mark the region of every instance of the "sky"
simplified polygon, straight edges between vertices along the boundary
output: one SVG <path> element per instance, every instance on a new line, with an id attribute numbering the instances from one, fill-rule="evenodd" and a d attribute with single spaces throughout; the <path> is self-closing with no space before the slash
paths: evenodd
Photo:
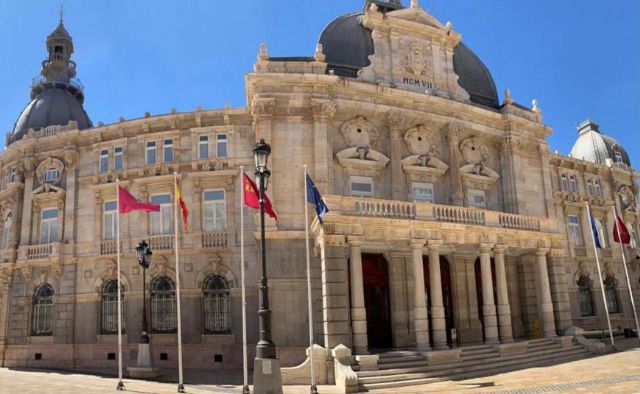
<path id="1" fill-rule="evenodd" d="M 147 111 L 154 115 L 169 113 L 173 107 L 180 111 L 192 111 L 200 104 L 204 109 L 245 106 L 244 75 L 252 70 L 260 43 L 265 42 L 271 56 L 312 56 L 321 31 L 335 16 L 363 9 L 364 0 L 245 0 L 241 1 L 179 0 L 128 1 L 102 0 L 0 0 L 0 36 L 4 37 L 0 68 L 0 133 L 11 131 L 19 114 L 28 102 L 31 79 L 39 74 L 41 61 L 46 58 L 45 38 L 57 25 L 60 5 L 64 6 L 64 23 L 73 38 L 78 75 L 85 87 L 85 108 L 95 124 L 116 122 L 120 116 L 129 119 L 141 117 Z M 554 130 L 548 140 L 552 150 L 568 154 L 577 136 L 576 125 L 588 118 L 598 121 L 601 130 L 617 139 L 627 150 L 636 169 L 640 169 L 640 38 L 640 2 L 636 0 L 545 0 L 529 1 L 497 0 L 421 0 L 420 5 L 443 23 L 451 21 L 466 43 L 483 61 L 494 77 L 501 100 L 505 88 L 510 88 L 515 101 L 529 107 L 533 98 L 538 100 L 546 124 Z"/>

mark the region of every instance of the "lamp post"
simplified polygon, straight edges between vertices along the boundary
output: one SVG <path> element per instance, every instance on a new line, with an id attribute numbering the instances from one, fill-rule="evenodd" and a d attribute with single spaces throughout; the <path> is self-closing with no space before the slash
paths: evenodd
<path id="1" fill-rule="evenodd" d="M 146 306 L 147 303 L 146 298 L 146 269 L 149 267 L 152 254 L 152 252 L 149 246 L 145 240 L 144 240 L 138 244 L 136 248 L 136 253 L 138 260 L 139 265 L 142 267 L 143 288 L 142 299 L 143 306 L 142 319 L 142 330 L 140 343 L 149 344 L 148 329 Z"/>
<path id="2" fill-rule="evenodd" d="M 264 214 L 265 202 L 264 196 L 271 173 L 267 166 L 271 148 L 262 138 L 255 146 L 253 150 L 256 168 L 255 173 L 256 180 L 259 191 L 260 213 L 261 259 L 261 274 L 259 292 L 259 340 L 256 347 L 256 357 L 254 363 L 254 394 L 271 393 L 282 393 L 282 386 L 279 362 L 276 356 L 276 349 L 271 337 L 271 312 L 269 308 L 268 283 L 266 265 L 265 218 Z"/>
<path id="3" fill-rule="evenodd" d="M 149 267 L 152 254 L 150 247 L 145 240 L 139 243 L 135 249 L 139 264 L 142 268 L 143 289 L 142 300 L 143 307 L 142 316 L 142 330 L 140 342 L 138 345 L 137 366 L 127 368 L 131 377 L 138 378 L 154 378 L 160 375 L 160 369 L 153 366 L 153 358 L 148 333 L 148 329 L 146 307 L 146 269 Z"/>

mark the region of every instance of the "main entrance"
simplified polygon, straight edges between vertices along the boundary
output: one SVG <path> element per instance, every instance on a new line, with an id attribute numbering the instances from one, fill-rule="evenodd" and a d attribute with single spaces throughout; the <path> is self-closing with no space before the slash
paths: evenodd
<path id="1" fill-rule="evenodd" d="M 367 324 L 367 328 L 368 344 L 369 348 L 386 348 L 391 347 L 392 343 L 390 312 L 390 302 L 389 279 L 388 264 L 382 255 L 376 254 L 362 254 L 362 260 L 363 282 Z"/>
<path id="2" fill-rule="evenodd" d="M 447 345 L 452 346 L 452 338 L 451 331 L 454 327 L 453 306 L 452 288 L 450 270 L 448 261 L 444 256 L 440 256 L 440 271 L 443 303 L 445 316 Z M 429 260 L 428 256 L 423 256 L 423 268 L 425 288 L 425 296 L 428 300 L 427 305 L 428 311 L 431 311 L 430 283 L 429 266 Z M 431 324 L 431 318 L 429 318 L 429 322 L 430 346 L 433 346 L 433 332 Z"/>

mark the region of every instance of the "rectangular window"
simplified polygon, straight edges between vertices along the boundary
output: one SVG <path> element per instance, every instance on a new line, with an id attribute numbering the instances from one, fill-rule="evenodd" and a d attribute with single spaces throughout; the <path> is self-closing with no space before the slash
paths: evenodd
<path id="1" fill-rule="evenodd" d="M 429 183 L 413 182 L 412 185 L 412 198 L 416 201 L 434 203 L 434 197 L 433 184 Z"/>
<path id="2" fill-rule="evenodd" d="M 569 235 L 574 245 L 579 246 L 583 245 L 583 241 L 580 228 L 579 220 L 576 215 L 570 215 L 567 217 L 568 223 Z"/>
<path id="3" fill-rule="evenodd" d="M 599 180 L 595 180 L 594 183 L 594 193 L 596 197 L 603 197 L 601 186 Z"/>
<path id="4" fill-rule="evenodd" d="M 163 159 L 165 163 L 170 163 L 174 161 L 174 157 L 173 140 L 171 139 L 165 139 L 163 143 Z"/>
<path id="5" fill-rule="evenodd" d="M 227 156 L 227 135 L 225 134 L 218 134 L 216 137 L 216 154 L 218 158 L 226 158 Z"/>
<path id="6" fill-rule="evenodd" d="M 486 203 L 485 194 L 483 190 L 479 190 L 469 189 L 468 192 L 468 206 L 473 208 L 484 209 L 486 208 Z"/>
<path id="7" fill-rule="evenodd" d="M 576 179 L 574 175 L 570 175 L 569 179 L 570 191 L 576 193 L 578 192 L 577 184 Z"/>
<path id="8" fill-rule="evenodd" d="M 207 160 L 209 156 L 209 137 L 206 135 L 201 135 L 200 137 L 199 135 L 198 146 L 198 158 L 201 160 Z"/>
<path id="9" fill-rule="evenodd" d="M 364 197 L 373 197 L 373 187 L 372 178 L 370 177 L 351 176 L 350 181 L 350 192 L 351 196 Z"/>
<path id="10" fill-rule="evenodd" d="M 45 171 L 44 178 L 44 182 L 49 183 L 55 183 L 58 178 L 59 174 L 58 170 L 54 168 L 50 168 Z"/>
<path id="11" fill-rule="evenodd" d="M 628 245 L 632 248 L 636 248 L 638 244 L 638 239 L 637 241 L 636 235 L 635 224 L 630 224 L 629 223 L 628 228 L 630 235 L 630 245 Z"/>
<path id="12" fill-rule="evenodd" d="M 592 181 L 593 180 L 589 179 L 587 181 L 587 195 L 591 197 L 595 196 L 594 195 L 594 191 Z"/>
<path id="13" fill-rule="evenodd" d="M 46 210 L 43 210 L 41 214 L 40 233 L 39 240 L 40 244 L 45 244 L 55 242 L 57 238 L 57 216 L 58 214 L 57 209 L 50 209 Z"/>
<path id="14" fill-rule="evenodd" d="M 567 175 L 565 174 L 561 174 L 561 189 L 564 191 L 569 191 L 568 183 L 567 179 Z"/>
<path id="15" fill-rule="evenodd" d="M 226 226 L 226 211 L 225 194 L 224 190 L 209 190 L 203 192 L 203 227 L 205 232 L 223 231 Z"/>
<path id="16" fill-rule="evenodd" d="M 148 141 L 146 144 L 146 148 L 145 163 L 148 165 L 152 165 L 156 164 L 156 145 L 155 141 Z"/>
<path id="17" fill-rule="evenodd" d="M 103 240 L 112 240 L 116 238 L 116 234 L 117 228 L 116 229 L 117 212 L 117 201 L 109 201 L 104 203 L 103 220 Z"/>
<path id="18" fill-rule="evenodd" d="M 609 247 L 608 236 L 605 225 L 603 219 L 595 219 L 597 231 L 598 231 L 598 235 L 601 245 L 602 248 L 607 248 Z"/>
<path id="19" fill-rule="evenodd" d="M 121 147 L 115 147 L 114 150 L 114 170 L 118 171 L 123 169 L 123 148 Z"/>
<path id="20" fill-rule="evenodd" d="M 170 194 L 164 194 L 162 195 L 151 196 L 150 201 L 160 205 L 160 212 L 151 212 L 151 235 L 172 234 L 172 206 Z"/>
<path id="21" fill-rule="evenodd" d="M 11 182 L 16 182 L 17 180 L 17 171 L 15 167 L 11 168 L 9 180 Z"/>
<path id="22" fill-rule="evenodd" d="M 99 172 L 102 173 L 107 172 L 109 169 L 109 151 L 108 149 L 104 149 L 100 151 L 99 166 Z"/>

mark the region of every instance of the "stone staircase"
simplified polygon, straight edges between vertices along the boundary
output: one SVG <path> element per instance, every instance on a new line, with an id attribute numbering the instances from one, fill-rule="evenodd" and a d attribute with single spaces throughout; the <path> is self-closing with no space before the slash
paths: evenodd
<path id="1" fill-rule="evenodd" d="M 359 389 L 365 391 L 386 388 L 425 384 L 445 380 L 458 380 L 491 375 L 515 370 L 549 365 L 582 359 L 593 354 L 579 344 L 567 342 L 566 337 L 564 342 L 552 339 L 540 339 L 530 340 L 519 345 L 521 351 L 513 353 L 501 353 L 496 346 L 488 345 L 483 345 L 460 348 L 459 360 L 429 365 L 426 357 L 418 352 L 414 351 L 391 351 L 379 354 L 378 370 L 360 370 L 358 365 L 352 367 L 358 377 Z"/>

